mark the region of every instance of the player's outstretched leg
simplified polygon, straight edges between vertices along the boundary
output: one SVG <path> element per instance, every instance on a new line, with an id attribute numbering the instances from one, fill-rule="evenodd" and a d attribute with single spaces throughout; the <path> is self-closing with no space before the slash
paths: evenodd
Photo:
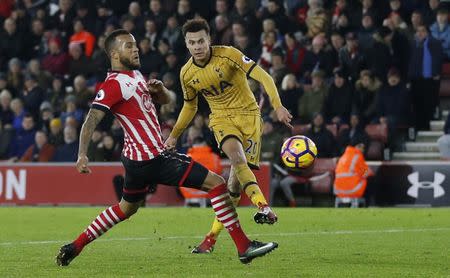
<path id="1" fill-rule="evenodd" d="M 194 247 L 194 248 L 191 252 L 196 254 L 200 254 L 211 253 L 214 249 L 215 244 L 218 237 L 221 232 L 224 228 L 223 224 L 215 217 L 212 224 L 211 229 L 207 234 L 203 240 L 199 245 Z M 239 182 L 231 170 L 228 182 L 228 189 L 231 200 L 235 208 L 238 206 L 241 196 L 240 192 L 242 187 L 239 184 Z"/>
<path id="2" fill-rule="evenodd" d="M 241 185 L 243 185 L 243 190 L 254 205 L 258 207 L 258 210 L 254 216 L 255 222 L 261 224 L 273 224 L 277 222 L 278 218 L 277 216 L 269 206 L 267 201 L 264 196 L 259 187 L 255 176 L 248 165 L 242 144 L 235 138 L 231 137 L 226 140 L 222 145 L 222 149 L 229 158 L 233 168 L 231 170 L 238 180 Z"/>
<path id="3" fill-rule="evenodd" d="M 106 209 L 96 217 L 88 227 L 72 242 L 61 247 L 57 256 L 56 257 L 56 264 L 60 266 L 68 266 L 73 259 L 80 254 L 80 253 L 85 246 L 99 237 L 117 224 L 128 218 L 138 210 L 140 202 L 132 203 L 123 200 L 119 203 Z"/>
<path id="4" fill-rule="evenodd" d="M 229 233 L 236 245 L 238 252 L 239 258 L 242 263 L 250 263 L 254 258 L 262 256 L 270 252 L 279 246 L 276 242 L 262 243 L 254 241 L 250 241 L 242 229 L 235 208 L 232 203 L 226 186 L 224 183 L 223 178 L 211 172 L 210 171 L 205 181 L 204 188 L 208 189 L 208 193 L 211 200 L 211 203 L 216 216 L 222 223 Z"/>

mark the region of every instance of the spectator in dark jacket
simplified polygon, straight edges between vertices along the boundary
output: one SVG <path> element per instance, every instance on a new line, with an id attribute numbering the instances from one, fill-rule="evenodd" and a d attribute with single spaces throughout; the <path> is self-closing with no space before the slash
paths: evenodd
<path id="1" fill-rule="evenodd" d="M 56 150 L 55 154 L 53 158 L 53 161 L 58 162 L 74 162 L 77 160 L 78 152 L 78 136 L 76 128 L 75 128 L 71 126 L 66 126 L 64 129 L 64 144 L 57 147 Z"/>
<path id="2" fill-rule="evenodd" d="M 46 47 L 46 40 L 44 37 L 45 28 L 44 23 L 41 19 L 35 18 L 32 22 L 31 29 L 31 33 L 29 37 L 28 39 L 27 37 L 26 47 L 25 51 L 27 52 L 27 56 L 29 59 L 36 58 L 41 58 L 44 56 Z"/>
<path id="3" fill-rule="evenodd" d="M 424 20 L 424 25 L 425 23 L 428 27 L 429 26 L 433 23 L 436 18 L 436 15 L 439 8 L 440 1 L 438 0 L 428 0 L 426 5 L 427 6 L 423 8 Z"/>
<path id="4" fill-rule="evenodd" d="M 0 70 L 6 68 L 6 62 L 10 59 L 14 57 L 23 57 L 23 43 L 24 43 L 23 39 L 22 34 L 18 32 L 15 20 L 12 18 L 7 18 L 3 24 L 3 29 L 0 35 L 1 38 L 0 43 Z"/>
<path id="5" fill-rule="evenodd" d="M 401 127 L 407 127 L 410 125 L 411 107 L 410 96 L 409 91 L 401 80 L 400 72 L 397 69 L 393 68 L 388 72 L 388 83 L 380 90 L 378 98 L 378 114 L 380 123 L 388 125 L 388 143 L 390 148 L 394 150 L 398 150 L 402 144 L 401 138 L 399 137 L 398 128 Z"/>
<path id="6" fill-rule="evenodd" d="M 316 145 L 318 152 L 318 158 L 330 158 L 336 155 L 337 148 L 337 144 L 336 140 L 331 132 L 326 128 L 324 118 L 321 113 L 317 113 L 313 118 L 310 130 L 306 132 L 305 136 L 309 137 Z"/>
<path id="7" fill-rule="evenodd" d="M 386 79 L 388 69 L 392 66 L 393 57 L 392 54 L 391 43 L 393 36 L 393 32 L 388 27 L 382 26 L 374 35 L 374 42 L 372 48 L 368 51 L 367 55 L 367 59 L 368 67 L 372 72 L 373 75 L 383 81 Z"/>
<path id="8" fill-rule="evenodd" d="M 161 68 L 164 63 L 164 59 L 160 54 L 160 53 L 156 51 L 151 49 L 150 40 L 147 38 L 143 38 L 139 43 L 139 47 L 140 51 L 139 53 L 140 57 L 141 67 L 140 71 L 145 75 L 147 75 L 153 72 L 159 72 Z"/>
<path id="9" fill-rule="evenodd" d="M 35 119 L 39 116 L 39 110 L 40 106 L 44 99 L 44 95 L 45 93 L 43 89 L 39 87 L 37 81 L 37 77 L 33 74 L 27 74 L 25 77 L 25 87 L 20 96 L 24 103 L 25 110 L 32 114 Z"/>
<path id="10" fill-rule="evenodd" d="M 351 32 L 346 35 L 346 46 L 341 49 L 339 54 L 339 58 L 340 64 L 345 75 L 349 76 L 350 80 L 354 82 L 358 79 L 359 73 L 362 69 L 366 68 L 366 60 L 365 56 L 359 48 L 359 43 L 357 38 L 354 33 Z"/>
<path id="11" fill-rule="evenodd" d="M 150 1 L 146 1 L 150 4 L 148 13 L 146 14 L 147 18 L 148 18 L 154 21 L 156 25 L 158 30 L 162 31 L 167 21 L 168 16 L 169 16 L 162 8 L 161 1 L 159 0 L 152 0 Z"/>
<path id="12" fill-rule="evenodd" d="M 274 20 L 279 31 L 283 34 L 284 34 L 289 31 L 290 28 L 288 19 L 285 12 L 284 8 L 280 1 L 274 0 L 268 0 L 267 7 L 263 9 L 262 14 L 262 21 L 269 18 Z"/>
<path id="13" fill-rule="evenodd" d="M 339 133 L 337 141 L 339 146 L 339 151 L 338 155 L 342 155 L 342 154 L 347 146 L 349 145 L 353 138 L 362 138 L 360 137 L 368 138 L 368 136 L 364 129 L 364 125 L 362 124 L 360 120 L 360 116 L 357 114 L 352 114 L 350 117 L 349 125 L 349 129 L 344 129 L 343 131 Z"/>
<path id="14" fill-rule="evenodd" d="M 378 107 L 377 109 L 380 123 L 385 123 L 394 128 L 401 126 L 409 125 L 409 121 L 411 114 L 411 108 L 410 95 L 405 85 L 401 80 L 400 72 L 397 69 L 393 68 L 388 71 L 388 83 L 380 91 L 378 95 Z"/>
<path id="15" fill-rule="evenodd" d="M 319 69 L 325 72 L 325 75 L 328 76 L 332 71 L 332 61 L 331 56 L 329 52 L 325 50 L 325 46 L 326 42 L 324 37 L 321 35 L 317 35 L 313 40 L 311 50 L 307 50 L 301 66 L 301 73 L 303 78 L 308 80 L 310 77 L 312 72 Z"/>
<path id="16" fill-rule="evenodd" d="M 14 136 L 14 129 L 9 125 L 10 126 L 2 124 L 2 120 L 0 117 L 0 160 L 4 160 L 8 158 L 9 148 L 11 142 Z"/>
<path id="17" fill-rule="evenodd" d="M 62 40 L 67 43 L 69 38 L 72 33 L 73 29 L 73 19 L 76 17 L 75 8 L 73 5 L 74 1 L 59 1 L 59 10 L 51 17 L 52 27 L 60 31 L 62 36 Z"/>
<path id="18" fill-rule="evenodd" d="M 36 132 L 35 127 L 35 123 L 33 118 L 31 114 L 26 114 L 22 121 L 22 128 L 17 131 L 16 132 L 9 149 L 9 158 L 13 161 L 17 161 L 34 142 L 35 132 Z"/>
<path id="19" fill-rule="evenodd" d="M 369 14 L 365 14 L 362 19 L 361 25 L 362 25 L 357 34 L 359 43 L 359 45 L 362 51 L 366 51 L 372 46 L 373 42 L 373 36 L 375 32 L 375 28 L 374 21 L 373 17 Z"/>
<path id="20" fill-rule="evenodd" d="M 287 74 L 283 79 L 281 84 L 280 97 L 283 104 L 293 117 L 294 120 L 298 117 L 298 113 L 297 108 L 300 97 L 303 95 L 303 91 L 298 83 L 294 74 Z"/>
<path id="21" fill-rule="evenodd" d="M 78 75 L 83 75 L 89 77 L 90 77 L 93 72 L 93 66 L 91 60 L 83 54 L 82 49 L 80 44 L 76 43 L 71 43 L 69 46 L 69 53 L 70 57 L 69 64 L 69 71 L 70 79 L 72 80 Z"/>
<path id="22" fill-rule="evenodd" d="M 240 21 L 241 22 L 247 27 L 247 30 L 252 30 L 252 34 L 248 34 L 251 36 L 256 37 L 260 32 L 260 26 L 256 17 L 254 11 L 252 11 L 247 2 L 248 1 L 242 0 L 238 0 L 236 1 L 235 2 L 234 7 L 230 14 L 230 15 L 232 22 Z"/>
<path id="23" fill-rule="evenodd" d="M 5 89 L 0 92 L 0 118 L 2 122 L 3 125 L 12 125 L 13 120 L 14 118 L 14 114 L 12 110 L 11 109 L 10 104 L 12 99 L 12 95 L 11 94 L 8 90 Z"/>
<path id="24" fill-rule="evenodd" d="M 346 75 L 343 70 L 338 68 L 334 72 L 334 80 L 333 84 L 329 87 L 328 95 L 325 101 L 323 109 L 323 113 L 327 122 L 330 123 L 338 124 L 348 123 L 352 107 L 352 102 L 353 92 L 352 87 L 348 81 Z"/>
<path id="25" fill-rule="evenodd" d="M 355 84 L 355 91 L 353 97 L 353 102 L 352 109 L 353 113 L 357 113 L 361 116 L 361 120 L 364 125 L 369 123 L 375 120 L 376 114 L 377 96 L 382 84 L 380 80 L 372 75 L 372 73 L 368 70 L 363 70 L 360 74 L 360 78 Z"/>
<path id="26" fill-rule="evenodd" d="M 439 116 L 439 89 L 442 59 L 442 47 L 440 42 L 429 35 L 427 27 L 423 25 L 417 28 L 416 34 L 416 38 L 412 45 L 409 69 L 409 77 L 411 81 L 411 91 L 413 103 L 415 119 L 415 124 L 417 129 L 429 129 L 429 122 L 433 117 L 436 118 Z"/>

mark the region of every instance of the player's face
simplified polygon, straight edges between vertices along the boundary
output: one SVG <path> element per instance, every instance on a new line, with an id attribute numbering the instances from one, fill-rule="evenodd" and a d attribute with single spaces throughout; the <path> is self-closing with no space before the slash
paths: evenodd
<path id="1" fill-rule="evenodd" d="M 121 35 L 116 38 L 117 42 L 117 49 L 119 57 L 118 57 L 120 62 L 125 69 L 132 70 L 139 69 L 141 65 L 140 66 L 139 51 L 135 38 L 131 35 Z"/>
<path id="2" fill-rule="evenodd" d="M 208 59 L 209 57 L 210 38 L 208 34 L 207 34 L 205 30 L 200 30 L 202 31 L 194 32 L 187 32 L 185 38 L 186 47 L 187 47 L 190 53 L 196 61 L 204 61 Z"/>

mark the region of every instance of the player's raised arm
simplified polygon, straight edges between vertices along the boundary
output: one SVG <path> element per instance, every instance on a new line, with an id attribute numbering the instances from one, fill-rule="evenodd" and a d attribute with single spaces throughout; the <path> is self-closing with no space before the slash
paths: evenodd
<path id="1" fill-rule="evenodd" d="M 197 93 L 192 90 L 192 88 L 186 87 L 185 80 L 183 79 L 184 73 L 183 68 L 180 73 L 180 77 L 184 99 L 184 103 L 176 123 L 173 128 L 171 133 L 165 142 L 165 147 L 170 150 L 175 148 L 177 141 L 178 137 L 180 136 L 190 123 L 194 117 L 197 111 L 198 107 L 198 102 Z"/>
<path id="2" fill-rule="evenodd" d="M 84 123 L 83 123 L 80 134 L 78 158 L 76 165 L 77 170 L 81 173 L 90 173 L 91 171 L 87 166 L 88 162 L 87 151 L 92 135 L 97 125 L 101 121 L 105 114 L 106 113 L 102 111 L 97 109 L 90 109 Z"/>
<path id="3" fill-rule="evenodd" d="M 292 116 L 286 108 L 282 104 L 275 84 L 271 76 L 260 66 L 255 64 L 251 71 L 248 75 L 262 84 L 265 90 L 269 97 L 271 103 L 276 113 L 278 120 L 287 126 L 292 128 L 291 122 Z"/>

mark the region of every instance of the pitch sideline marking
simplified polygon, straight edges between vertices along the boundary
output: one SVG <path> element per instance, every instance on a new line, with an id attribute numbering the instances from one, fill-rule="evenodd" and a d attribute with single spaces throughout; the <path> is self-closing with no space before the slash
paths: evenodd
<path id="1" fill-rule="evenodd" d="M 263 236 L 297 236 L 320 235 L 340 235 L 363 234 L 390 233 L 420 232 L 429 232 L 450 231 L 450 227 L 448 228 L 443 227 L 441 228 L 417 229 L 405 229 L 397 228 L 381 230 L 349 230 L 327 231 L 304 232 L 288 233 L 279 233 L 257 234 L 248 234 L 252 237 Z M 204 236 L 178 236 L 158 237 L 141 237 L 119 238 L 98 239 L 97 242 L 122 241 L 139 241 L 154 240 L 159 238 L 162 240 L 192 239 L 200 239 Z M 69 242 L 69 240 L 52 240 L 48 241 L 29 241 L 7 242 L 0 242 L 0 246 L 30 245 L 51 244 L 62 243 Z"/>

